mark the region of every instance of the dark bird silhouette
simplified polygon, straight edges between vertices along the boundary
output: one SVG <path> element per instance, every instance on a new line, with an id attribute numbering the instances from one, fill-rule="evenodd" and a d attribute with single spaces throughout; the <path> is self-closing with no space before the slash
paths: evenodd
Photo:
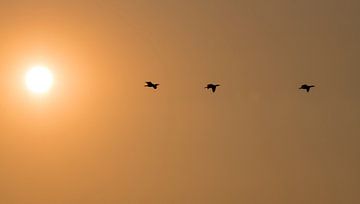
<path id="1" fill-rule="evenodd" d="M 206 84 L 208 85 L 204 88 L 209 89 L 211 89 L 213 93 L 214 91 L 215 93 L 217 86 L 221 86 L 218 84 Z"/>
<path id="2" fill-rule="evenodd" d="M 155 84 L 151 82 L 144 82 L 146 83 L 145 87 L 149 87 L 155 89 L 157 89 L 157 86 L 161 84 Z"/>
<path id="3" fill-rule="evenodd" d="M 310 85 L 304 84 L 298 89 L 303 89 L 307 91 L 308 93 L 312 87 L 316 87 L 314 85 Z"/>

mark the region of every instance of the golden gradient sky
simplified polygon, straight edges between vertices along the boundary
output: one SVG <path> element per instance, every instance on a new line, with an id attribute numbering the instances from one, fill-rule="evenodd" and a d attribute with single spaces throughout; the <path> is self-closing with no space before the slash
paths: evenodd
<path id="1" fill-rule="evenodd" d="M 360 51 L 360 2 L 355 0 L 195 0 L 188 1 L 147 0 L 0 0 L 0 204 L 215 204 L 305 204 L 345 204 L 360 203 L 360 80 Z M 40 97 L 30 93 L 24 87 L 24 74 L 28 68 L 37 64 L 47 65 L 55 74 L 55 85 L 49 94 Z M 202 88 L 208 81 L 223 84 L 214 95 Z M 142 87 L 146 79 L 161 83 L 159 90 L 155 91 Z M 296 88 L 303 83 L 312 83 L 317 86 L 308 94 Z"/>

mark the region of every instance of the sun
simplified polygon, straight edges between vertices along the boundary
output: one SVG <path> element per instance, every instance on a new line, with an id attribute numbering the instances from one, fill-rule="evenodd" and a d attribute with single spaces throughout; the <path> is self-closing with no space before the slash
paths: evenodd
<path id="1" fill-rule="evenodd" d="M 53 84 L 53 75 L 52 73 L 47 67 L 43 66 L 34 66 L 26 73 L 25 82 L 28 89 L 32 92 L 38 94 L 42 94 L 48 92 L 51 88 Z"/>

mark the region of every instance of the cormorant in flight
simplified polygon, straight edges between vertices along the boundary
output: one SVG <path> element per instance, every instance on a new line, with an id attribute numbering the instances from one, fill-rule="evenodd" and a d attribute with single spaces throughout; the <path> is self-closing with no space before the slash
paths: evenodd
<path id="1" fill-rule="evenodd" d="M 213 93 L 214 92 L 216 91 L 216 87 L 221 85 L 217 84 L 206 84 L 208 85 L 204 88 L 209 89 L 211 89 Z"/>
<path id="2" fill-rule="evenodd" d="M 312 87 L 316 87 L 314 85 L 310 85 L 304 84 L 298 89 L 303 89 L 307 91 L 308 93 Z"/>
<path id="3" fill-rule="evenodd" d="M 149 87 L 155 89 L 157 89 L 157 86 L 160 84 L 155 84 L 151 82 L 144 82 L 146 83 L 145 87 Z"/>

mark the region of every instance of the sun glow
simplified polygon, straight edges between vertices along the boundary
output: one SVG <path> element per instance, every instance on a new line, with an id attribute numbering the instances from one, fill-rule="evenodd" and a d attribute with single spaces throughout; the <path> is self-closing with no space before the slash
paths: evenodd
<path id="1" fill-rule="evenodd" d="M 27 88 L 32 92 L 35 93 L 40 94 L 48 92 L 51 88 L 53 84 L 53 75 L 49 69 L 47 67 L 43 66 L 33 66 L 26 74 L 25 80 Z"/>

